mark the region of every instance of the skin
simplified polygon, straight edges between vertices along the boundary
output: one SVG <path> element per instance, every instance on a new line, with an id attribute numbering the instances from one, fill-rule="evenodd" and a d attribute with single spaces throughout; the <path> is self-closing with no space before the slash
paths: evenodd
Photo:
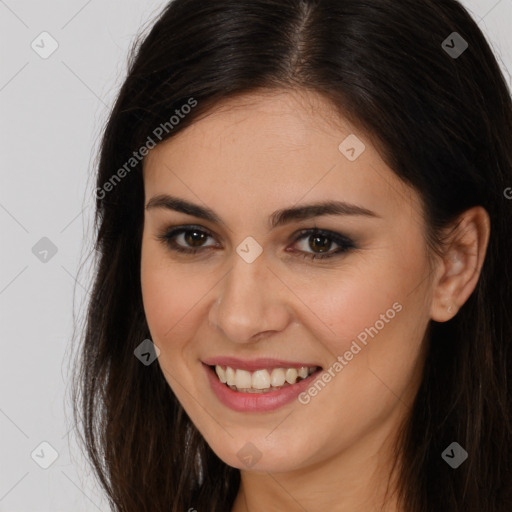
<path id="1" fill-rule="evenodd" d="M 464 213 L 444 255 L 429 257 L 419 194 L 400 181 L 383 161 L 367 136 L 338 115 L 325 98 L 309 92 L 285 90 L 246 95 L 226 102 L 206 116 L 151 151 L 144 162 L 145 203 L 158 194 L 170 194 L 213 209 L 224 222 L 216 223 L 164 208 L 146 208 L 141 255 L 141 281 L 145 312 L 154 343 L 161 350 L 158 362 L 170 387 L 212 449 L 224 462 L 241 470 L 242 483 L 232 512 L 256 512 L 274 510 L 318 512 L 328 510 L 337 512 L 382 510 L 398 512 L 393 479 L 390 475 L 391 452 L 397 431 L 407 416 L 420 382 L 424 362 L 425 332 L 431 318 L 441 323 L 453 317 L 475 288 L 488 244 L 490 224 L 487 212 L 478 206 Z M 207 380 L 200 360 L 220 355 L 247 358 L 267 357 L 315 363 L 327 369 L 348 350 L 358 334 L 373 325 L 397 302 L 403 307 L 322 390 L 305 405 L 295 400 L 277 410 L 263 413 L 241 413 L 230 410 L 218 401 Z M 275 210 L 329 199 L 346 201 L 374 211 L 379 217 L 322 215 L 269 229 L 269 217 Z M 293 233 L 316 227 L 352 238 L 356 248 L 324 260 L 302 259 L 302 254 L 319 254 L 309 235 L 294 242 Z M 175 253 L 158 236 L 173 227 L 195 225 L 209 233 L 197 255 Z M 348 160 L 337 147 L 349 134 L 355 134 L 367 147 L 355 161 Z M 250 235 L 264 250 L 250 265 L 235 250 Z M 250 441 L 262 456 L 251 468 L 236 455 Z M 191 248 L 193 239 L 178 235 L 176 244 Z M 326 250 L 333 253 L 340 247 L 328 238 Z"/>

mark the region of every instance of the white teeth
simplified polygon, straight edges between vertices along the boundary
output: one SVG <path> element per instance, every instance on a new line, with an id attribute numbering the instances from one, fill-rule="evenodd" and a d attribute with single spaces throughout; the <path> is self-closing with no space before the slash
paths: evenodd
<path id="1" fill-rule="evenodd" d="M 270 375 L 266 369 L 260 370 L 255 371 L 252 375 L 252 388 L 259 389 L 265 389 L 270 387 Z"/>
<path id="2" fill-rule="evenodd" d="M 308 368 L 304 367 L 301 367 L 298 372 L 298 375 L 303 379 L 307 377 L 308 375 Z"/>
<path id="3" fill-rule="evenodd" d="M 285 382 L 285 370 L 281 368 L 276 368 L 272 370 L 271 379 L 271 385 L 275 387 L 280 387 L 281 385 L 282 387 Z"/>
<path id="4" fill-rule="evenodd" d="M 290 369 L 287 369 L 285 374 L 286 380 L 288 383 L 293 384 L 296 382 L 298 374 L 297 370 L 293 368 L 288 368 Z"/>
<path id="5" fill-rule="evenodd" d="M 226 367 L 225 375 L 226 377 L 227 384 L 230 386 L 235 385 L 235 371 L 230 367 Z"/>
<path id="6" fill-rule="evenodd" d="M 252 380 L 251 373 L 245 370 L 243 370 L 237 369 L 235 373 L 235 386 L 239 389 L 252 387 Z"/>
<path id="7" fill-rule="evenodd" d="M 217 364 L 215 368 L 218 378 L 219 376 L 219 380 L 223 383 L 226 383 L 227 381 L 226 377 L 226 373 L 222 367 L 218 365 Z"/>
<path id="8" fill-rule="evenodd" d="M 269 374 L 269 370 L 263 369 L 252 372 L 240 369 L 234 369 L 228 366 L 224 367 L 216 364 L 215 371 L 220 381 L 226 384 L 234 390 L 249 392 L 261 392 L 272 391 L 279 388 L 294 384 L 299 381 L 306 378 L 318 369 L 316 367 L 286 368 L 274 368 Z"/>

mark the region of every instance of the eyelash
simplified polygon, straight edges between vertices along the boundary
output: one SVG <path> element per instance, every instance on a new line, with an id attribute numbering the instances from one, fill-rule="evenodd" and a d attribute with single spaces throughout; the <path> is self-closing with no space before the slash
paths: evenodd
<path id="1" fill-rule="evenodd" d="M 308 253 L 302 253 L 303 259 L 328 259 L 348 252 L 352 249 L 356 248 L 353 241 L 347 237 L 335 232 L 315 228 L 300 231 L 293 241 L 294 244 L 303 239 L 316 235 L 324 236 L 341 247 L 338 250 L 324 254 Z M 205 248 L 186 248 L 175 244 L 175 237 L 183 233 L 194 231 L 213 237 L 213 235 L 206 230 L 192 225 L 190 226 L 175 228 L 157 236 L 168 248 L 176 252 L 194 255 Z"/>

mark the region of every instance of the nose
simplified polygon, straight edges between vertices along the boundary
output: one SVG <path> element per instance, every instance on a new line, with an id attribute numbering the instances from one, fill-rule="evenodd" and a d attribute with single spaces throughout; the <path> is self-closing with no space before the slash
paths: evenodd
<path id="1" fill-rule="evenodd" d="M 284 330 L 291 321 L 291 310 L 286 300 L 286 287 L 269 267 L 263 254 L 250 264 L 235 254 L 233 258 L 233 266 L 216 288 L 218 295 L 211 307 L 209 313 L 210 324 L 221 332 L 223 336 L 233 342 L 241 344 L 253 343 L 270 334 Z"/>

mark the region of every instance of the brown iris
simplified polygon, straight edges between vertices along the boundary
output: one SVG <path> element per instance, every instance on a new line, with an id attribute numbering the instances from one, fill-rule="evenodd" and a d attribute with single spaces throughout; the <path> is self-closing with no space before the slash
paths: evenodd
<path id="1" fill-rule="evenodd" d="M 316 250 L 319 252 L 326 252 L 331 244 L 330 240 L 328 237 L 320 235 L 315 235 L 314 237 L 310 237 L 310 241 L 309 245 L 311 249 Z"/>
<path id="2" fill-rule="evenodd" d="M 189 230 L 184 233 L 185 242 L 186 241 L 190 246 L 195 247 L 200 247 L 207 237 L 208 235 L 205 233 L 201 232 L 197 230 Z"/>

